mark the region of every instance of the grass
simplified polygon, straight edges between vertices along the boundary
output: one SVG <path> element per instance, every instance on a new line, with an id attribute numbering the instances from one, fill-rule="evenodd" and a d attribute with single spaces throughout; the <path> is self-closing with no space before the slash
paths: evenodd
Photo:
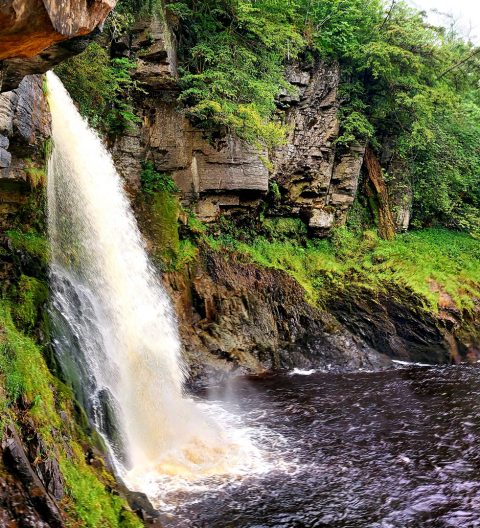
<path id="1" fill-rule="evenodd" d="M 263 266 L 284 270 L 296 279 L 305 288 L 307 300 L 315 304 L 320 303 L 337 287 L 341 289 L 349 284 L 359 285 L 373 289 L 380 289 L 393 282 L 409 288 L 424 299 L 426 307 L 433 311 L 438 311 L 440 292 L 450 296 L 458 308 L 470 311 L 474 309 L 476 298 L 480 298 L 480 242 L 467 234 L 440 229 L 427 229 L 399 235 L 392 241 L 381 240 L 373 232 L 367 231 L 360 237 L 342 227 L 334 235 L 331 241 L 321 240 L 311 240 L 305 243 L 293 240 L 258 237 L 247 243 L 236 240 L 231 237 L 206 238 L 213 250 L 226 247 Z"/>
<path id="2" fill-rule="evenodd" d="M 92 467 L 87 465 L 84 459 L 82 450 L 78 444 L 72 443 L 73 460 L 65 457 L 60 459 L 60 466 L 67 485 L 67 493 L 74 504 L 75 513 L 85 526 L 92 528 L 104 527 L 113 528 L 138 528 L 144 525 L 134 514 L 126 509 L 124 500 L 107 492 L 104 484 L 100 482 Z"/>
<path id="3" fill-rule="evenodd" d="M 30 331 L 34 328 L 37 322 L 40 308 L 47 302 L 49 293 L 47 285 L 43 282 L 33 277 L 22 275 L 18 282 L 17 289 L 17 297 L 16 301 L 12 306 L 12 314 L 19 327 L 25 330 Z"/>
<path id="4" fill-rule="evenodd" d="M 39 348 L 33 340 L 18 330 L 13 321 L 11 313 L 12 309 L 9 301 L 1 300 L 0 305 L 0 372 L 3 378 L 6 403 L 10 406 L 14 405 L 18 398 L 22 396 L 31 404 L 30 413 L 40 427 L 45 423 L 51 427 L 59 426 L 59 417 L 55 409 L 54 391 L 55 383 L 54 379 L 47 367 L 41 352 Z"/>

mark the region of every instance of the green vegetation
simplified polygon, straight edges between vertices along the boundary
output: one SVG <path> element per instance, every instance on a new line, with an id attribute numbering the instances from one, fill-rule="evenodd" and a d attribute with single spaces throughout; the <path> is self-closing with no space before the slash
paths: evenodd
<path id="1" fill-rule="evenodd" d="M 181 72 L 182 93 L 180 99 L 186 107 L 187 114 L 193 121 L 209 128 L 224 128 L 255 144 L 273 146 L 282 143 L 285 135 L 285 128 L 275 116 L 276 105 L 275 100 L 281 89 L 294 91 L 284 79 L 284 67 L 285 61 L 296 56 L 304 45 L 304 41 L 295 24 L 296 4 L 290 0 L 279 2 L 275 0 L 239 1 L 221 1 L 209 0 L 202 2 L 193 0 L 188 2 L 171 2 L 167 8 L 183 21 L 183 37 L 180 50 L 182 67 Z"/>
<path id="2" fill-rule="evenodd" d="M 387 288 L 393 283 L 409 288 L 424 298 L 426 308 L 437 311 L 440 293 L 448 294 L 460 309 L 474 310 L 474 299 L 480 297 L 480 242 L 466 234 L 440 229 L 428 229 L 400 235 L 393 241 L 383 241 L 371 230 L 359 236 L 345 228 L 340 228 L 335 232 L 331 241 L 321 240 L 302 242 L 301 238 L 273 239 L 261 236 L 247 242 L 235 240 L 230 236 L 207 240 L 214 249 L 227 248 L 262 266 L 284 270 L 294 277 L 304 288 L 309 302 L 323 304 L 333 294 L 350 285 L 361 285 L 376 291 Z"/>
<path id="3" fill-rule="evenodd" d="M 12 274 L 3 284 L 0 300 L 0 429 L 3 433 L 6 424 L 13 425 L 19 432 L 25 434 L 24 423 L 30 435 L 32 425 L 41 437 L 40 450 L 43 461 L 49 458 L 59 461 L 65 483 L 66 496 L 60 506 L 67 516 L 68 526 L 78 526 L 114 528 L 140 528 L 144 524 L 129 510 L 125 500 L 114 493 L 115 484 L 111 475 L 86 463 L 82 445 L 99 445 L 98 438 L 89 436 L 91 432 L 87 423 L 81 420 L 81 411 L 75 402 L 72 390 L 55 377 L 49 367 L 56 367 L 50 357 L 49 317 L 46 308 L 48 300 L 48 287 L 46 283 L 46 271 L 49 260 L 49 249 L 48 242 L 43 235 L 45 225 L 43 203 L 40 191 L 34 195 L 35 200 L 25 206 L 11 223 L 24 229 L 12 229 L 4 234 L 9 238 L 9 244 L 2 254 L 9 261 L 13 260 L 16 272 L 23 272 L 17 279 Z M 26 275 L 27 269 L 36 276 Z M 47 359 L 53 363 L 47 365 Z"/>
<path id="4" fill-rule="evenodd" d="M 141 173 L 142 199 L 144 214 L 143 222 L 147 230 L 148 236 L 154 245 L 151 251 L 154 261 L 165 271 L 173 271 L 182 269 L 186 264 L 194 259 L 198 251 L 193 239 L 204 233 L 206 228 L 190 212 L 183 209 L 179 201 L 178 193 L 179 191 L 169 174 L 156 172 L 153 162 L 145 162 Z M 184 230 L 188 232 L 186 237 L 182 236 L 180 228 L 180 216 L 183 220 Z"/>
<path id="5" fill-rule="evenodd" d="M 386 180 L 400 178 L 413 192 L 412 222 L 415 227 L 443 226 L 480 235 L 480 125 L 480 58 L 479 49 L 449 29 L 432 26 L 422 13 L 401 0 L 173 0 L 165 4 L 168 17 L 178 24 L 179 45 L 180 101 L 187 116 L 214 137 L 230 131 L 261 149 L 274 147 L 285 141 L 287 129 L 277 104 L 279 95 L 297 90 L 285 80 L 285 67 L 294 60 L 308 67 L 320 61 L 340 63 L 342 75 L 340 98 L 341 135 L 336 142 L 341 150 L 357 142 L 368 143 L 383 160 L 387 159 L 401 169 L 400 174 L 385 174 Z M 80 110 L 97 129 L 110 135 L 121 134 L 137 121 L 133 107 L 134 96 L 142 90 L 132 75 L 136 65 L 135 59 L 113 58 L 108 39 L 102 44 L 92 43 L 84 53 L 63 63 L 57 70 Z M 147 14 L 158 19 L 164 16 L 163 4 L 157 0 L 120 0 L 107 25 L 110 40 L 117 39 L 132 28 L 134 20 Z M 279 189 L 272 186 L 272 197 L 280 199 Z M 147 34 L 144 45 L 149 46 Z"/>
<path id="6" fill-rule="evenodd" d="M 67 483 L 67 491 L 74 503 L 76 513 L 85 526 L 92 528 L 101 527 L 138 528 L 144 525 L 133 513 L 125 509 L 125 503 L 120 497 L 112 495 L 106 491 L 105 485 L 101 483 L 93 469 L 85 463 L 83 453 L 78 444 L 72 444 L 74 462 L 65 457 L 60 460 L 60 466 Z"/>
<path id="7" fill-rule="evenodd" d="M 132 101 L 135 93 L 141 91 L 139 84 L 133 79 L 131 74 L 135 67 L 135 62 L 125 58 L 111 58 L 105 49 L 93 41 L 83 53 L 64 62 L 55 69 L 71 96 L 78 105 L 81 114 L 88 119 L 92 126 L 110 135 L 121 135 L 140 120 L 134 113 Z"/>
<path id="8" fill-rule="evenodd" d="M 49 260 L 49 244 L 46 238 L 38 234 L 38 231 L 31 229 L 27 231 L 13 230 L 6 231 L 6 234 L 9 238 L 13 250 L 16 251 L 24 252 L 34 257 L 39 260 L 42 265 L 47 265 Z"/>
<path id="9" fill-rule="evenodd" d="M 169 174 L 156 172 L 153 162 L 147 161 L 143 165 L 141 176 L 141 184 L 143 192 L 148 195 L 153 195 L 157 192 L 162 191 L 169 193 L 175 193 L 179 191 Z"/>
<path id="10" fill-rule="evenodd" d="M 15 302 L 12 306 L 13 316 L 19 327 L 27 331 L 33 330 L 39 319 L 39 310 L 44 306 L 48 299 L 49 292 L 45 283 L 33 277 L 22 275 L 18 282 Z"/>
<path id="11" fill-rule="evenodd" d="M 141 527 L 142 523 L 135 515 L 126 509 L 125 501 L 109 492 L 93 468 L 87 465 L 82 450 L 76 442 L 70 442 L 71 455 L 64 451 L 65 442 L 55 441 L 53 429 L 60 431 L 65 427 L 65 419 L 61 420 L 59 414 L 60 410 L 72 417 L 71 392 L 54 378 L 48 369 L 39 346 L 32 339 L 23 334 L 14 324 L 12 314 L 17 307 L 3 299 L 0 303 L 0 378 L 1 382 L 0 399 L 1 424 L 14 419 L 15 405 L 21 396 L 30 404 L 28 413 L 41 433 L 48 452 L 44 456 L 52 456 L 59 459 L 62 472 L 66 482 L 67 491 L 72 501 L 71 507 L 73 516 L 78 518 L 83 525 L 93 528 L 100 526 L 112 528 L 126 528 Z M 70 436 L 71 431 L 64 431 L 63 434 Z M 23 282 L 33 279 L 24 277 Z"/>
<path id="12" fill-rule="evenodd" d="M 295 58 L 307 64 L 319 60 L 340 62 L 343 79 L 341 87 L 342 106 L 340 112 L 342 131 L 337 143 L 344 147 L 358 141 L 369 142 L 379 153 L 387 149 L 389 158 L 401 162 L 404 169 L 402 176 L 414 187 L 413 221 L 416 226 L 431 226 L 437 224 L 478 234 L 480 230 L 480 155 L 479 98 L 480 56 L 477 48 L 443 27 L 432 27 L 421 13 L 401 1 L 371 0 L 226 0 L 218 1 L 180 0 L 168 4 L 167 9 L 180 19 L 182 36 L 180 44 L 182 92 L 180 98 L 193 121 L 212 130 L 226 128 L 254 144 L 272 146 L 281 143 L 285 132 L 275 102 L 279 92 L 293 89 L 284 82 L 284 69 L 287 62 Z"/>
<path id="13" fill-rule="evenodd" d="M 12 406 L 20 396 L 25 396 L 33 405 L 30 413 L 42 424 L 53 426 L 58 425 L 59 418 L 55 411 L 55 403 L 52 388 L 54 380 L 45 363 L 40 350 L 32 339 L 26 336 L 18 330 L 13 321 L 11 304 L 4 300 L 0 304 L 0 371 L 3 378 L 7 403 Z"/>

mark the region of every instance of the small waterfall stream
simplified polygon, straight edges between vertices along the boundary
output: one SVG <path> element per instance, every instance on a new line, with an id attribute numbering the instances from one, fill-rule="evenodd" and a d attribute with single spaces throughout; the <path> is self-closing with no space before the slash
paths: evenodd
<path id="1" fill-rule="evenodd" d="M 92 421 L 107 442 L 120 473 L 153 471 L 163 474 L 184 474 L 214 471 L 226 443 L 219 427 L 182 394 L 185 374 L 175 318 L 167 295 L 150 264 L 137 226 L 111 157 L 97 135 L 81 117 L 60 80 L 51 72 L 48 72 L 48 99 L 52 116 L 53 151 L 48 166 L 48 195 L 49 233 L 52 253 L 51 280 L 53 295 L 52 309 L 56 334 L 55 347 L 63 369 Z"/>

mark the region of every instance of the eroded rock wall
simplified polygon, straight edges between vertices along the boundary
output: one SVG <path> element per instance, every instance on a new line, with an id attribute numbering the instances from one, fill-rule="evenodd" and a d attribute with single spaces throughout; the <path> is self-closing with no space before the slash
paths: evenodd
<path id="1" fill-rule="evenodd" d="M 338 94 L 340 72 L 338 64 L 326 64 L 321 62 L 311 66 L 293 65 L 287 71 L 287 79 L 297 90 L 297 96 L 284 96 L 280 102 L 285 108 L 286 122 L 290 130 L 286 145 L 273 152 L 274 169 L 272 177 L 281 186 L 283 197 L 279 212 L 292 216 L 300 215 L 315 233 L 320 235 L 328 233 L 333 226 L 344 224 L 350 206 L 355 198 L 365 149 L 363 145 L 355 145 L 348 149 L 339 149 L 334 142 L 339 136 L 340 126 L 338 116 L 339 103 Z"/>
<path id="2" fill-rule="evenodd" d="M 181 335 L 193 375 L 198 377 L 215 376 L 222 372 L 258 373 L 281 369 L 304 368 L 318 368 L 342 372 L 363 369 L 381 369 L 390 365 L 389 359 L 369 346 L 366 342 L 351 333 L 331 315 L 310 305 L 305 299 L 305 293 L 301 286 L 286 273 L 278 270 L 262 268 L 253 264 L 243 262 L 233 254 L 221 254 L 204 247 L 195 263 L 182 272 L 165 275 L 165 282 L 169 288 L 179 318 Z"/>
<path id="3" fill-rule="evenodd" d="M 0 226 L 7 226 L 11 223 L 10 219 L 28 199 L 31 188 L 41 183 L 44 176 L 45 154 L 51 131 L 50 117 L 43 89 L 43 77 L 39 75 L 24 77 L 18 89 L 0 94 Z"/>
<path id="4" fill-rule="evenodd" d="M 177 100 L 179 94 L 175 37 L 168 25 L 166 17 L 151 16 L 139 21 L 129 37 L 125 37 L 114 45 L 114 53 L 138 58 L 136 78 L 143 83 L 146 94 L 137 100 L 137 112 L 143 122 L 135 129 L 115 142 L 114 154 L 117 165 L 132 189 L 139 188 L 142 161 L 147 159 L 154 162 L 156 170 L 170 174 L 182 192 L 183 202 L 191 207 L 204 222 L 215 222 L 221 215 L 258 208 L 265 199 L 271 181 L 277 181 L 282 191 L 282 199 L 273 214 L 288 216 L 301 216 L 314 232 L 321 235 L 327 234 L 333 226 L 344 223 L 357 189 L 364 151 L 364 147 L 360 145 L 341 150 L 334 144 L 339 135 L 338 106 L 339 67 L 335 64 L 291 65 L 287 72 L 287 78 L 296 89 L 296 93 L 284 93 L 279 99 L 279 112 L 283 113 L 290 132 L 285 145 L 272 152 L 262 151 L 229 134 L 214 138 L 206 131 L 195 127 L 185 116 Z"/>
<path id="5" fill-rule="evenodd" d="M 116 0 L 66 0 L 60 3 L 56 0 L 4 0 L 0 6 L 0 60 L 15 58 L 32 58 L 56 42 L 89 33 L 101 23 L 116 4 Z"/>
<path id="6" fill-rule="evenodd" d="M 259 202 L 268 190 L 269 173 L 261 157 L 268 154 L 257 150 L 238 138 L 228 135 L 213 141 L 205 131 L 195 127 L 183 114 L 177 100 L 179 94 L 175 38 L 164 17 L 150 16 L 138 21 L 129 36 L 114 44 L 113 53 L 118 55 L 133 56 L 137 57 L 137 69 L 134 77 L 142 83 L 145 94 L 138 99 L 136 109 L 142 123 L 115 142 L 113 153 L 118 168 L 132 191 L 139 188 L 142 163 L 147 160 L 153 162 L 157 171 L 169 173 L 181 191 L 183 202 L 193 207 L 202 220 L 211 221 L 218 219 L 220 213 L 229 210 L 248 207 Z"/>

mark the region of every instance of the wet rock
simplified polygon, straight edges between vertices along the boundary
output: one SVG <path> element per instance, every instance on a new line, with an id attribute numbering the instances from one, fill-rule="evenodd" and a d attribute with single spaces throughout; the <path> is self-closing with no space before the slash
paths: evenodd
<path id="1" fill-rule="evenodd" d="M 470 352 L 474 353 L 471 343 L 473 336 L 479 335 L 479 329 L 469 328 L 467 334 L 470 338 L 464 341 L 462 329 L 469 324 L 460 312 L 454 313 L 444 309 L 435 314 L 425 308 L 424 300 L 405 287 L 390 284 L 374 292 L 370 289 L 349 285 L 348 289 L 337 289 L 326 306 L 343 325 L 375 349 L 395 359 L 432 364 L 446 364 L 466 358 Z"/>
<path id="2" fill-rule="evenodd" d="M 54 500 L 48 493 L 42 482 L 32 467 L 27 457 L 21 440 L 14 428 L 11 426 L 7 426 L 6 434 L 2 443 L 3 459 L 4 463 L 19 480 L 28 496 L 37 513 L 45 523 L 40 524 L 39 526 L 49 526 L 53 528 L 59 528 L 63 526 L 62 518 L 58 507 Z M 31 526 L 38 526 L 33 523 Z"/>
<path id="3" fill-rule="evenodd" d="M 0 227 L 9 223 L 8 217 L 17 212 L 20 207 L 28 201 L 30 190 L 29 170 L 38 169 L 44 166 L 44 154 L 45 142 L 49 138 L 51 130 L 50 116 L 42 87 L 42 76 L 27 76 L 16 90 L 0 94 Z"/>
<path id="4" fill-rule="evenodd" d="M 382 368 L 389 364 L 389 360 L 374 350 L 365 341 L 349 332 L 332 316 L 312 306 L 305 301 L 305 293 L 295 280 L 282 271 L 262 268 L 236 261 L 234 257 L 226 258 L 209 250 L 204 251 L 202 262 L 193 269 L 190 276 L 174 274 L 168 276 L 172 296 L 175 300 L 183 341 L 194 375 L 204 377 L 215 371 L 235 371 L 255 373 L 297 367 L 349 371 L 361 368 Z"/>
<path id="5" fill-rule="evenodd" d="M 117 0 L 68 0 L 60 4 L 55 0 L 6 0 L 0 4 L 0 92 L 15 90 L 25 76 L 44 73 L 67 58 L 79 53 L 85 49 L 93 33 L 97 32 L 110 11 L 114 6 Z"/>
<path id="6" fill-rule="evenodd" d="M 154 508 L 146 494 L 129 490 L 123 483 L 118 483 L 118 489 L 120 493 L 127 501 L 130 507 L 144 522 L 146 526 L 149 526 L 161 528 L 162 524 L 161 522 L 162 514 Z"/>
<path id="7" fill-rule="evenodd" d="M 58 461 L 50 457 L 46 445 L 37 431 L 33 422 L 31 419 L 26 419 L 22 425 L 23 445 L 29 461 L 31 461 L 32 467 L 50 496 L 57 500 L 61 500 L 65 494 L 65 485 Z M 55 429 L 51 432 L 55 435 Z"/>
<path id="8" fill-rule="evenodd" d="M 128 461 L 125 446 L 125 440 L 119 427 L 118 422 L 119 410 L 118 405 L 110 391 L 106 388 L 99 391 L 93 406 L 99 431 L 107 437 L 113 448 L 117 457 L 128 467 Z"/>
<path id="9" fill-rule="evenodd" d="M 73 38 L 53 45 L 34 57 L 18 59 L 10 59 L 0 62 L 0 92 L 7 92 L 16 89 L 19 85 L 24 77 L 30 75 L 42 74 L 52 69 L 58 64 L 69 58 L 82 52 L 96 35 L 101 31 L 97 30 L 85 36 Z"/>

